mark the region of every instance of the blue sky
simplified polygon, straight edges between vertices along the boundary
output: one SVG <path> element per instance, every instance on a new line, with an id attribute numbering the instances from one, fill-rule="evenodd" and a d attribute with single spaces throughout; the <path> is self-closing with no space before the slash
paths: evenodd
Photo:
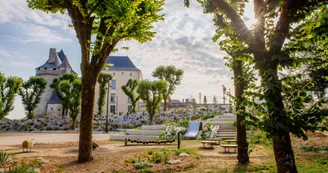
<path id="1" fill-rule="evenodd" d="M 154 24 L 154 29 L 157 33 L 154 39 L 150 42 L 142 44 L 135 41 L 122 42 L 118 46 L 128 46 L 129 50 L 121 50 L 114 55 L 128 55 L 137 67 L 142 70 L 144 79 L 152 79 L 151 73 L 158 65 L 170 65 L 172 64 L 185 71 L 182 83 L 177 88 L 173 98 L 181 99 L 190 97 L 190 95 L 198 99 L 199 92 L 206 96 L 209 103 L 212 99 L 214 94 L 221 103 L 222 99 L 222 90 L 221 85 L 225 84 L 229 88 L 233 91 L 232 74 L 228 68 L 224 66 L 224 62 L 223 58 L 225 53 L 220 51 L 218 45 L 211 40 L 215 32 L 215 28 L 212 19 L 212 15 L 202 13 L 202 9 L 196 0 L 191 1 L 191 7 L 186 9 L 183 5 L 183 0 L 166 0 L 164 8 L 165 20 Z M 26 79 L 31 76 L 35 75 L 35 68 L 45 62 L 48 58 L 49 48 L 63 49 L 69 60 L 74 70 L 80 74 L 80 48 L 73 29 L 68 27 L 71 22 L 68 15 L 56 14 L 47 14 L 38 10 L 33 10 L 28 8 L 25 0 L 1 0 L 0 17 L 0 71 L 4 73 L 8 76 L 18 76 Z M 15 102 L 15 108 L 7 118 L 23 118 L 25 114 L 18 96 Z M 247 25 L 250 26 L 254 15 L 251 8 L 252 4 L 246 6 Z"/>

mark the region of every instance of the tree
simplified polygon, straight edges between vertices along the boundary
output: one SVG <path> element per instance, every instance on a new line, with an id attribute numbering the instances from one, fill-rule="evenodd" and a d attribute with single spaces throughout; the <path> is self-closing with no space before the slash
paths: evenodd
<path id="1" fill-rule="evenodd" d="M 206 106 L 207 104 L 207 99 L 205 95 L 204 97 L 203 102 Z"/>
<path id="2" fill-rule="evenodd" d="M 171 66 L 160 66 L 155 69 L 155 71 L 153 71 L 152 76 L 162 80 L 166 80 L 168 83 L 168 88 L 166 92 L 165 94 L 164 92 L 164 111 L 168 110 L 167 109 L 167 100 L 169 96 L 173 94 L 176 87 L 176 86 L 180 84 L 182 79 L 183 73 L 184 73 L 182 69 L 178 69 L 173 65 L 169 65 Z"/>
<path id="3" fill-rule="evenodd" d="M 70 82 L 71 83 L 78 78 L 76 74 L 70 73 L 66 73 L 64 74 L 58 78 L 59 77 L 54 78 L 52 84 L 49 86 L 53 89 L 54 89 L 57 95 L 61 100 L 62 108 L 62 116 L 68 116 L 69 108 L 69 97 L 65 97 L 59 88 L 59 86 L 60 82 L 66 80 Z"/>
<path id="4" fill-rule="evenodd" d="M 61 94 L 65 100 L 68 100 L 68 104 L 69 116 L 71 117 L 72 121 L 72 125 L 71 127 L 73 131 L 75 128 L 76 119 L 77 117 L 80 113 L 81 98 L 82 92 L 82 85 L 81 80 L 76 78 L 76 79 L 72 81 L 66 80 L 61 80 L 59 83 L 58 89 Z"/>
<path id="5" fill-rule="evenodd" d="M 216 104 L 214 105 L 218 104 L 216 96 L 214 94 L 213 100 L 213 104 Z"/>
<path id="6" fill-rule="evenodd" d="M 36 77 L 38 76 L 34 77 L 31 77 L 26 81 L 23 83 L 21 90 L 20 88 L 19 96 L 20 95 L 22 99 L 22 103 L 24 104 L 24 108 L 26 112 L 26 115 L 28 119 L 32 119 L 34 118 L 34 114 L 33 112 L 37 106 L 40 102 L 41 98 L 41 96 L 45 90 L 45 89 L 47 85 L 47 81 L 42 77 Z"/>
<path id="7" fill-rule="evenodd" d="M 132 112 L 135 113 L 136 111 L 136 104 L 140 98 L 141 97 L 137 96 L 136 97 L 135 90 L 138 86 L 138 81 L 134 79 L 129 79 L 127 83 L 121 87 L 124 93 L 130 98 L 132 107 Z"/>
<path id="8" fill-rule="evenodd" d="M 292 61 L 288 54 L 282 51 L 283 46 L 285 41 L 291 32 L 291 25 L 301 21 L 313 11 L 325 6 L 325 2 L 315 0 L 311 1 L 304 0 L 300 1 L 282 1 L 282 4 L 277 1 L 272 1 L 254 0 L 254 8 L 256 20 L 256 24 L 249 30 L 242 19 L 242 17 L 245 5 L 245 1 L 205 0 L 201 2 L 204 7 L 206 12 L 214 12 L 221 21 L 221 26 L 227 26 L 228 29 L 220 31 L 219 37 L 227 33 L 235 33 L 238 40 L 242 41 L 248 48 L 244 51 L 254 56 L 254 63 L 261 77 L 261 85 L 263 88 L 263 95 L 260 97 L 265 99 L 267 108 L 267 112 L 260 123 L 261 128 L 267 132 L 269 137 L 273 139 L 273 146 L 278 173 L 287 172 L 297 172 L 296 166 L 289 133 L 294 132 L 299 133 L 306 123 L 301 118 L 308 119 L 309 114 L 302 114 L 302 117 L 292 117 L 295 115 L 287 113 L 284 106 L 282 92 L 282 83 L 278 75 L 278 67 L 282 67 L 289 66 Z M 227 44 L 234 44 L 231 40 Z M 274 21 L 277 18 L 276 26 Z"/>
<path id="9" fill-rule="evenodd" d="M 14 109 L 13 102 L 14 104 L 14 100 L 22 85 L 22 79 L 17 77 L 8 77 L 6 78 L 3 73 L 0 72 L 0 120 L 4 118 L 4 117 L 8 115 L 8 113 Z"/>
<path id="10" fill-rule="evenodd" d="M 108 93 L 108 87 L 105 86 L 110 84 L 109 83 L 112 79 L 112 75 L 108 73 L 100 73 L 98 80 L 99 86 L 99 91 L 98 106 L 98 110 L 97 114 L 99 115 L 103 114 L 104 107 L 103 109 L 103 107 L 105 103 L 105 96 L 107 91 Z"/>
<path id="11" fill-rule="evenodd" d="M 131 0 L 127 1 L 107 0 L 92 1 L 78 0 L 55 0 L 51 1 L 43 0 L 28 0 L 28 6 L 33 9 L 37 9 L 53 13 L 59 12 L 64 13 L 66 10 L 72 21 L 73 26 L 80 44 L 81 52 L 81 61 L 82 83 L 83 88 L 82 95 L 82 108 L 80 129 L 79 150 L 78 159 L 79 163 L 93 160 L 92 153 L 92 132 L 94 107 L 95 87 L 99 75 L 105 64 L 107 58 L 115 49 L 116 44 L 120 41 L 135 39 L 142 43 L 149 41 L 154 37 L 155 32 L 150 31 L 153 27 L 153 23 L 163 19 L 163 14 L 159 14 L 163 8 L 164 0 Z"/>
<path id="12" fill-rule="evenodd" d="M 167 93 L 167 82 L 164 80 L 151 81 L 147 80 L 142 80 L 144 81 L 140 81 L 137 89 L 137 93 L 138 93 L 140 98 L 145 102 L 147 111 L 149 115 L 149 124 L 153 124 L 153 120 L 154 116 L 158 111 L 160 107 L 160 105 L 164 97 L 164 93 Z"/>

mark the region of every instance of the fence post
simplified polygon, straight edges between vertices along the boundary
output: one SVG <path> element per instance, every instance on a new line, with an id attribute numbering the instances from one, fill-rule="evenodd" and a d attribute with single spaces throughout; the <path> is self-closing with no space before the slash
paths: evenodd
<path id="1" fill-rule="evenodd" d="M 178 132 L 178 149 L 180 149 L 181 142 L 180 139 L 181 134 L 182 133 Z"/>

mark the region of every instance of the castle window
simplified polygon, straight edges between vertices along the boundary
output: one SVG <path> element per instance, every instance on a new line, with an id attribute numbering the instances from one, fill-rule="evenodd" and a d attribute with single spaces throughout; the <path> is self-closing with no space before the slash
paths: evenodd
<path id="1" fill-rule="evenodd" d="M 53 70 L 56 70 L 56 68 L 53 68 Z"/>
<path id="2" fill-rule="evenodd" d="M 124 72 L 120 73 L 123 75 L 124 75 Z"/>
<path id="3" fill-rule="evenodd" d="M 50 109 L 53 110 L 53 108 Z"/>
<path id="4" fill-rule="evenodd" d="M 113 76 L 115 76 L 115 72 L 113 72 Z"/>
<path id="5" fill-rule="evenodd" d="M 130 73 L 130 76 L 132 76 L 132 73 Z"/>
<path id="6" fill-rule="evenodd" d="M 58 109 L 58 111 L 61 111 L 61 109 Z"/>
<path id="7" fill-rule="evenodd" d="M 46 70 L 47 70 L 47 67 L 43 68 Z"/>
<path id="8" fill-rule="evenodd" d="M 40 70 L 40 68 L 37 69 Z"/>

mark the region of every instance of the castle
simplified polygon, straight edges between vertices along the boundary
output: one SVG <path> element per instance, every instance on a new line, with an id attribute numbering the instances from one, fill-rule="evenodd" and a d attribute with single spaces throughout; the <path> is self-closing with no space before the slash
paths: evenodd
<path id="1" fill-rule="evenodd" d="M 109 56 L 106 62 L 108 64 L 113 64 L 114 66 L 107 69 L 103 69 L 103 73 L 109 73 L 114 77 L 111 81 L 110 88 L 108 92 L 109 96 L 108 110 L 107 107 L 107 98 L 105 101 L 104 110 L 104 114 L 109 113 L 118 114 L 116 113 L 124 114 L 130 111 L 132 107 L 131 105 L 131 101 L 127 95 L 122 91 L 121 86 L 126 84 L 130 78 L 134 79 L 138 81 L 142 80 L 142 73 L 133 63 L 128 56 Z M 41 76 L 47 80 L 47 86 L 45 91 L 42 95 L 41 100 L 34 112 L 35 116 L 39 117 L 50 116 L 57 116 L 62 114 L 62 108 L 61 101 L 54 90 L 50 86 L 54 78 L 59 77 L 65 73 L 76 73 L 72 68 L 66 56 L 61 49 L 58 53 L 55 48 L 50 48 L 48 60 L 42 65 L 36 68 L 36 76 Z M 97 112 L 98 106 L 97 102 L 99 97 L 99 85 L 97 82 L 96 89 L 94 111 Z M 137 111 L 139 111 L 139 102 L 137 105 Z"/>
<path id="2" fill-rule="evenodd" d="M 41 100 L 34 112 L 35 116 L 40 117 L 40 116 L 51 115 L 60 115 L 62 111 L 61 108 L 61 101 L 54 90 L 50 87 L 54 78 L 59 77 L 63 74 L 66 73 L 76 73 L 72 68 L 63 50 L 58 51 L 57 53 L 56 48 L 50 48 L 48 60 L 42 65 L 36 68 L 36 76 L 40 76 L 46 79 L 47 81 L 47 86 L 44 93 L 42 95 Z"/>

